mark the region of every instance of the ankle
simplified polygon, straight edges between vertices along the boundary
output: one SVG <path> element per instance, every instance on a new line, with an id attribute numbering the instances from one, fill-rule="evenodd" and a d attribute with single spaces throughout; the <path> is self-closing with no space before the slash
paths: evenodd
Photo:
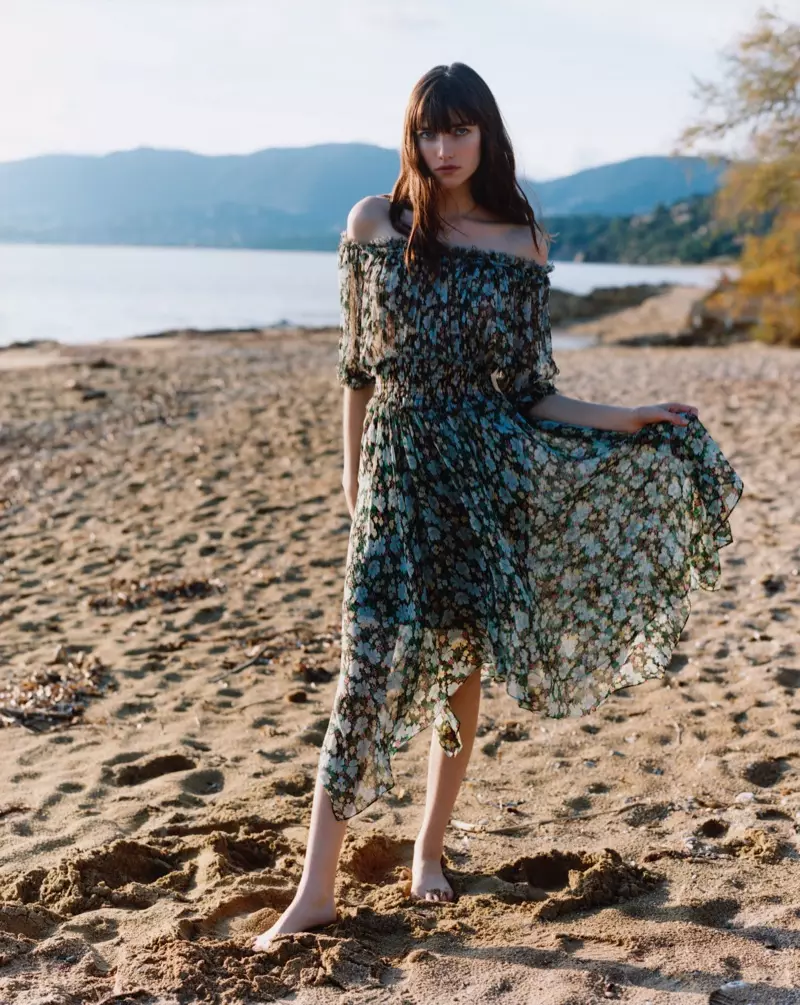
<path id="1" fill-rule="evenodd" d="M 434 839 L 427 836 L 419 836 L 415 842 L 414 849 L 414 863 L 420 863 L 429 862 L 440 863 L 444 853 L 443 841 Z"/>
<path id="2" fill-rule="evenodd" d="M 301 879 L 294 897 L 294 903 L 304 905 L 313 908 L 320 908 L 334 905 L 335 901 L 334 888 L 326 889 L 319 884 Z"/>

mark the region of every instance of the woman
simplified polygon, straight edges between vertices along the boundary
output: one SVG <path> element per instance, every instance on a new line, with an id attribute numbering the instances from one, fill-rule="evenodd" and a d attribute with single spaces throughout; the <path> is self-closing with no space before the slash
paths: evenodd
<path id="1" fill-rule="evenodd" d="M 588 714 L 613 691 L 664 674 L 689 613 L 688 590 L 715 587 L 720 573 L 718 549 L 733 540 L 727 518 L 744 490 L 740 479 L 701 424 L 696 407 L 675 402 L 627 408 L 590 403 L 561 395 L 552 381 L 559 371 L 551 356 L 546 238 L 515 178 L 515 158 L 494 98 L 483 80 L 465 64 L 435 67 L 416 84 L 406 112 L 400 176 L 390 197 L 366 197 L 352 208 L 339 247 L 342 317 L 338 377 L 344 388 L 344 489 L 352 519 L 342 606 L 342 662 L 336 698 L 320 760 L 303 875 L 293 903 L 253 947 L 266 950 L 276 935 L 318 928 L 335 920 L 334 879 L 347 821 L 392 787 L 391 758 L 415 733 L 433 722 L 426 809 L 413 854 L 412 897 L 448 901 L 454 894 L 441 868 L 445 830 L 471 754 L 479 709 L 481 674 L 501 682 L 522 707 L 557 717 Z"/>

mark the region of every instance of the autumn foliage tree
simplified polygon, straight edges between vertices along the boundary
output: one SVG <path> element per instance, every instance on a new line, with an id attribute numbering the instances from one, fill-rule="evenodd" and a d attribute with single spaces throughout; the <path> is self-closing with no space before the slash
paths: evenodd
<path id="1" fill-rule="evenodd" d="M 753 337 L 772 343 L 800 345 L 800 26 L 762 7 L 751 30 L 740 38 L 736 46 L 724 53 L 727 70 L 723 84 L 695 80 L 697 97 L 704 103 L 700 120 L 686 128 L 679 136 L 674 153 L 679 154 L 696 147 L 703 140 L 718 141 L 729 135 L 743 147 L 724 172 L 714 206 L 714 217 L 723 224 L 745 227 L 738 279 L 721 283 L 705 303 L 708 307 L 720 310 L 734 320 L 754 321 Z M 704 151 L 705 156 L 716 157 L 717 150 Z"/>

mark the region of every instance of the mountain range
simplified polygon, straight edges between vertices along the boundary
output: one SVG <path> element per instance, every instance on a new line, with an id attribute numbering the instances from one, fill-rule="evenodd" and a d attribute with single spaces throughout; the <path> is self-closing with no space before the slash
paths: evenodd
<path id="1" fill-rule="evenodd" d="M 0 164 L 0 242 L 15 242 L 235 247 L 334 250 L 351 205 L 367 194 L 390 193 L 399 171 L 399 151 L 368 144 L 334 143 L 295 148 L 272 148 L 245 155 L 206 156 L 185 151 L 142 148 L 100 156 L 48 155 Z M 520 185 L 548 226 L 554 218 L 588 215 L 609 218 L 646 214 L 688 198 L 715 192 L 727 163 L 714 165 L 698 157 L 643 156 L 579 171 L 569 176 L 543 181 L 520 178 Z"/>

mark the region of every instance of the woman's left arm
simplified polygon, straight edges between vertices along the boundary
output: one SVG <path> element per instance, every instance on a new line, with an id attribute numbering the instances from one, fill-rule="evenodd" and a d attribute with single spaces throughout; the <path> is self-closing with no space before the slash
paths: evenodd
<path id="1" fill-rule="evenodd" d="M 682 413 L 698 414 L 695 407 L 672 401 L 660 404 L 634 407 L 604 405 L 567 397 L 560 393 L 554 382 L 560 371 L 552 355 L 552 337 L 549 306 L 550 290 L 549 272 L 553 265 L 546 265 L 544 274 L 533 277 L 527 273 L 519 273 L 516 285 L 511 295 L 502 302 L 508 305 L 507 316 L 501 316 L 496 329 L 506 337 L 499 338 L 493 361 L 496 386 L 525 418 L 549 420 L 579 426 L 630 433 L 635 433 L 648 424 L 662 422 L 686 426 L 689 420 Z"/>
<path id="2" fill-rule="evenodd" d="M 605 405 L 571 398 L 557 392 L 547 395 L 526 411 L 530 418 L 550 420 L 574 425 L 632 433 L 636 432 L 648 424 L 667 421 L 675 425 L 687 425 L 689 420 L 680 413 L 699 414 L 696 407 L 672 401 L 655 405 L 631 407 Z"/>

